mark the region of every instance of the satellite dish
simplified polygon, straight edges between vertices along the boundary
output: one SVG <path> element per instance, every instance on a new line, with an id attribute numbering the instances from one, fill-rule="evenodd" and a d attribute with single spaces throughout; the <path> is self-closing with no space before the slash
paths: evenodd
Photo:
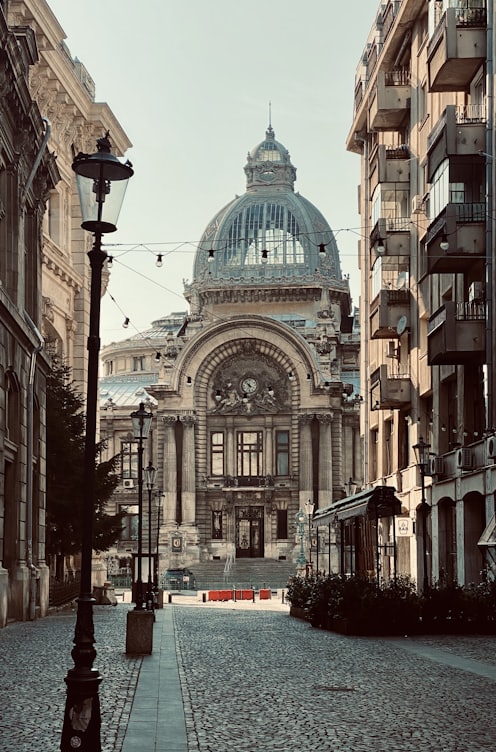
<path id="1" fill-rule="evenodd" d="M 400 336 L 404 333 L 408 326 L 408 320 L 407 316 L 403 315 L 398 320 L 396 330 L 398 335 Z"/>

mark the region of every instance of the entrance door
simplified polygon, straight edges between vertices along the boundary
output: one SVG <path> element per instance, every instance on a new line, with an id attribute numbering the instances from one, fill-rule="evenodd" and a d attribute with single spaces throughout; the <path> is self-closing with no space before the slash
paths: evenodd
<path id="1" fill-rule="evenodd" d="M 264 508 L 260 506 L 252 507 L 236 507 L 236 558 L 262 558 L 264 555 L 264 548 L 263 544 L 264 534 Z"/>

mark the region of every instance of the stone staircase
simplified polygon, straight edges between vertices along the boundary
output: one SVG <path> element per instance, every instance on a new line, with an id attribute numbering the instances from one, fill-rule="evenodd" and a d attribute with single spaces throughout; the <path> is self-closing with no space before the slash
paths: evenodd
<path id="1" fill-rule="evenodd" d="M 254 588 L 258 590 L 265 587 L 275 590 L 286 587 L 289 578 L 296 574 L 296 565 L 290 561 L 279 561 L 262 558 L 257 559 L 235 559 L 229 574 L 224 575 L 225 560 L 202 562 L 195 565 L 192 569 L 195 578 L 197 590 L 203 590 L 229 588 Z"/>

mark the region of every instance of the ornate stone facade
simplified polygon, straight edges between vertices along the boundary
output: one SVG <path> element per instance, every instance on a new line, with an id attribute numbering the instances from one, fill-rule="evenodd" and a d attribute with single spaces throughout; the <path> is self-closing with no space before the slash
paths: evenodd
<path id="1" fill-rule="evenodd" d="M 96 138 L 109 129 L 117 155 L 127 149 L 130 143 L 107 105 L 94 102 L 94 84 L 81 62 L 72 59 L 64 41 L 64 33 L 45 0 L 11 0 L 0 4 L 0 430 L 0 627 L 10 618 L 25 619 L 48 613 L 49 577 L 45 547 L 46 378 L 52 352 L 66 360 L 83 395 L 86 390 L 86 340 L 89 318 L 89 265 L 86 254 L 92 239 L 80 229 L 79 204 L 71 167 L 73 151 L 95 151 Z"/>
<path id="2" fill-rule="evenodd" d="M 158 471 L 156 484 L 163 504 L 160 520 L 155 511 L 150 524 L 159 528 L 160 569 L 201 566 L 201 561 L 224 559 L 234 552 L 237 557 L 296 561 L 298 554 L 295 515 L 310 498 L 318 507 L 345 496 L 349 477 L 361 484 L 361 456 L 357 397 L 359 333 L 347 282 L 341 275 L 337 247 L 330 227 L 317 209 L 293 190 L 296 171 L 270 126 L 263 142 L 250 153 L 247 166 L 247 192 L 223 209 L 209 224 L 197 250 L 192 283 L 186 284 L 185 295 L 192 309 L 173 333 L 174 350 L 170 348 L 172 332 L 163 331 L 155 379 L 150 379 L 145 391 L 156 401 L 153 441 L 147 450 Z M 102 350 L 105 372 L 110 373 L 109 362 L 138 355 L 138 347 L 148 369 L 157 349 L 156 326 L 147 334 Z M 319 566 L 329 571 L 332 555 L 322 535 Z M 104 379 L 105 390 L 111 396 L 117 380 L 110 375 Z M 124 424 L 114 426 L 113 447 L 119 432 L 125 436 Z M 135 405 L 126 405 L 127 415 Z"/>

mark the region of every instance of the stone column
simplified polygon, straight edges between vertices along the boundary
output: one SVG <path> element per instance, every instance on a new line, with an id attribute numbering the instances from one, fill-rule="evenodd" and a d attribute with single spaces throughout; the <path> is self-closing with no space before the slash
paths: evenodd
<path id="1" fill-rule="evenodd" d="M 175 434 L 176 416 L 167 416 L 163 418 L 164 430 L 164 449 L 163 472 L 163 525 L 170 526 L 176 523 L 177 476 L 177 460 Z"/>
<path id="2" fill-rule="evenodd" d="M 236 474 L 235 451 L 235 446 L 234 427 L 231 425 L 227 425 L 226 438 L 226 456 L 225 475 L 234 477 Z"/>
<path id="3" fill-rule="evenodd" d="M 299 506 L 302 510 L 306 502 L 313 497 L 313 479 L 312 475 L 313 467 L 312 447 L 311 426 L 313 415 L 309 414 L 304 414 L 299 417 L 300 433 L 299 439 L 300 443 L 300 453 L 299 494 Z"/>
<path id="4" fill-rule="evenodd" d="M 182 524 L 187 525 L 194 525 L 196 517 L 195 492 L 195 435 L 194 428 L 197 418 L 192 415 L 180 417 L 184 427 L 183 434 L 182 463 Z"/>
<path id="5" fill-rule="evenodd" d="M 272 476 L 274 475 L 273 458 L 273 422 L 272 415 L 266 418 L 265 433 L 264 469 L 264 474 Z"/>
<path id="6" fill-rule="evenodd" d="M 319 422 L 319 472 L 318 470 L 319 507 L 324 507 L 332 501 L 333 473 L 332 450 L 332 430 L 331 426 L 333 417 L 331 413 L 324 413 L 316 416 Z"/>

